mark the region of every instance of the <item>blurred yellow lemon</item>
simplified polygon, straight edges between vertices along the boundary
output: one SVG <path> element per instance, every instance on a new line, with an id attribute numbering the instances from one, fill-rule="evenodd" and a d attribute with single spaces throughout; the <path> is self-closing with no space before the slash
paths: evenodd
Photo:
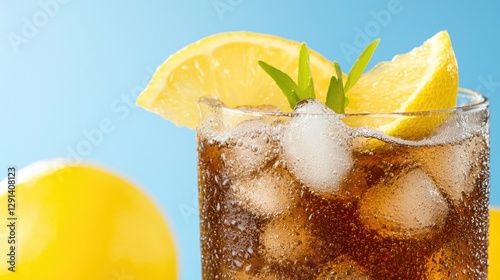
<path id="1" fill-rule="evenodd" d="M 56 161 L 46 161 L 37 163 L 16 172 L 16 184 L 15 191 L 9 191 L 7 178 L 0 183 L 0 220 L 3 225 L 0 231 L 0 278 L 22 280 L 44 279 L 59 280 L 87 280 L 176 279 L 177 273 L 176 260 L 173 237 L 161 213 L 147 196 L 136 187 L 118 176 L 95 167 L 78 165 L 69 165 Z M 13 212 L 8 211 L 9 205 Z"/>
<path id="2" fill-rule="evenodd" d="M 489 279 L 500 279 L 500 209 L 490 209 L 490 218 L 489 239 L 490 243 L 489 248 L 489 272 L 488 270 Z"/>

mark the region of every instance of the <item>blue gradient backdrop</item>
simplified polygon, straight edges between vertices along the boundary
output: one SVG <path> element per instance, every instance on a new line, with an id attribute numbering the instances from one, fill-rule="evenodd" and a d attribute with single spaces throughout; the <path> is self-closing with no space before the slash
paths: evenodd
<path id="1" fill-rule="evenodd" d="M 421 1 L 401 0 L 365 1 L 288 1 L 236 0 L 134 1 L 58 0 L 24 1 L 2 0 L 0 7 L 0 168 L 13 164 L 22 167 L 38 160 L 61 157 L 98 163 L 124 175 L 141 186 L 159 205 L 173 228 L 177 240 L 182 279 L 200 279 L 199 234 L 196 201 L 196 172 L 195 135 L 193 131 L 178 127 L 133 105 L 135 99 L 157 66 L 178 49 L 205 36 L 223 31 L 246 30 L 274 34 L 308 43 L 310 47 L 343 65 L 351 65 L 354 55 L 345 51 L 346 46 L 357 47 L 363 34 L 369 38 L 381 37 L 382 41 L 372 61 L 389 60 L 394 54 L 406 52 L 440 30 L 447 29 L 451 35 L 460 67 L 460 85 L 483 92 L 491 100 L 492 186 L 491 203 L 500 207 L 498 136 L 500 80 L 500 13 L 500 1 Z M 81 144 L 98 129 L 102 121 L 111 123 L 111 129 L 89 147 Z"/>

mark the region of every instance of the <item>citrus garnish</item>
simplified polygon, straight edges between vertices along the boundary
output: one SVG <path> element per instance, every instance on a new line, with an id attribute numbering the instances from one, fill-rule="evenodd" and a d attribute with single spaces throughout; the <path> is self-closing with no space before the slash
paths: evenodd
<path id="1" fill-rule="evenodd" d="M 310 98 L 315 98 L 314 85 L 312 77 L 310 75 L 310 65 L 308 55 L 308 50 L 306 44 L 302 43 L 299 57 L 298 74 L 298 81 L 296 84 L 291 77 L 285 73 L 263 61 L 259 61 L 259 66 L 271 76 L 288 100 L 292 110 L 299 101 Z M 379 42 L 378 38 L 366 47 L 351 69 L 344 87 L 343 77 L 346 76 L 342 72 L 339 64 L 335 61 L 333 62 L 336 75 L 331 77 L 330 82 L 326 96 L 325 105 L 336 113 L 345 114 L 345 108 L 349 102 L 345 95 L 350 88 L 355 84 L 362 74 L 375 50 Z"/>
<path id="2" fill-rule="evenodd" d="M 299 57 L 300 43 L 269 35 L 245 32 L 230 32 L 210 36 L 190 45 L 171 56 L 159 67 L 147 87 L 136 100 L 138 105 L 158 114 L 180 126 L 195 128 L 199 122 L 199 115 L 197 103 L 198 99 L 203 96 L 216 97 L 230 107 L 268 104 L 277 106 L 284 111 L 290 111 L 288 101 L 280 90 L 262 69 L 258 66 L 257 61 L 262 60 L 270 63 L 289 75 L 298 76 L 297 62 Z M 309 51 L 312 76 L 316 93 L 316 97 L 324 101 L 331 76 L 335 73 L 333 64 L 315 51 Z"/>
<path id="3" fill-rule="evenodd" d="M 337 113 L 357 114 L 362 113 L 400 113 L 447 109 L 455 106 L 458 92 L 458 72 L 456 60 L 448 33 L 443 30 L 428 40 L 421 46 L 406 54 L 396 56 L 392 61 L 380 63 L 367 73 L 361 75 L 378 43 L 378 39 L 371 43 L 362 54 L 349 73 L 345 86 L 342 85 L 342 78 L 332 77 L 326 99 L 326 105 Z M 349 125 L 355 127 L 362 126 L 377 129 L 391 136 L 414 140 L 420 139 L 430 134 L 450 114 L 444 113 L 401 115 L 384 115 L 352 116 L 342 119 Z M 304 97 L 299 94 L 300 86 L 295 85 L 291 78 L 263 63 L 258 63 L 276 82 L 288 99 L 295 102 L 290 102 L 291 106 Z M 340 66 L 334 62 L 338 77 L 341 75 Z M 305 79 L 299 76 L 297 80 L 309 79 L 305 73 Z M 287 89 L 283 87 L 287 84 L 293 84 Z M 375 147 L 379 145 L 373 143 L 368 146 Z M 296 93 L 295 99 L 289 98 Z"/>
<path id="4" fill-rule="evenodd" d="M 275 105 L 285 112 L 303 96 L 308 97 L 312 96 L 328 104 L 327 92 L 336 88 L 329 85 L 339 73 L 340 68 L 317 53 L 309 50 L 310 72 L 304 66 L 306 55 L 300 60 L 300 53 L 305 54 L 299 43 L 274 36 L 245 32 L 231 32 L 210 36 L 190 45 L 171 56 L 159 67 L 147 87 L 136 100 L 138 105 L 158 114 L 178 125 L 196 128 L 199 122 L 199 116 L 197 102 L 202 96 L 215 97 L 230 107 L 264 105 Z M 350 83 L 348 75 L 344 90 L 349 103 L 345 110 L 346 114 L 410 112 L 447 109 L 455 107 L 458 91 L 458 70 L 456 60 L 449 36 L 446 31 L 441 31 L 418 47 L 408 53 L 396 56 L 392 61 L 379 63 L 373 69 L 359 77 L 359 70 Z M 377 129 L 388 135 L 409 139 L 420 139 L 429 135 L 449 114 L 445 112 L 441 114 L 400 116 L 395 115 L 389 116 L 349 117 L 343 120 L 352 127 L 364 126 Z M 290 78 L 277 87 L 268 75 L 259 65 L 264 67 L 273 65 L 274 70 L 279 70 Z M 342 98 L 333 98 L 337 100 L 330 103 L 341 107 L 334 111 L 344 113 Z M 283 95 L 281 89 L 285 86 L 289 86 L 291 92 L 296 94 Z M 340 78 L 333 82 L 339 87 L 344 79 Z M 290 77 L 298 77 L 298 84 L 294 84 Z M 361 55 L 360 59 L 366 67 L 367 62 Z M 365 67 L 352 67 L 358 70 Z"/>
<path id="5" fill-rule="evenodd" d="M 377 113 L 412 112 L 453 108 L 456 104 L 458 89 L 458 70 L 455 56 L 448 33 L 445 31 L 441 31 L 418 47 L 408 53 L 395 56 L 392 61 L 379 63 L 371 70 L 363 75 L 347 94 L 350 102 L 345 113 Z M 363 123 L 356 124 L 354 117 L 351 125 L 355 126 L 362 125 L 376 128 L 389 135 L 409 139 L 419 139 L 428 135 L 446 118 L 447 114 L 418 115 L 396 118 L 362 118 Z M 373 123 L 366 123 L 372 119 Z"/>

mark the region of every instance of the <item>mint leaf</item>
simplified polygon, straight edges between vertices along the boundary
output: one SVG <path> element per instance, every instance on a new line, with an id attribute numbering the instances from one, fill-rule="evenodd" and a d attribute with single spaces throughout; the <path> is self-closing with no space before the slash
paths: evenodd
<path id="1" fill-rule="evenodd" d="M 333 75 L 330 80 L 329 86 L 328 88 L 327 95 L 325 103 L 326 106 L 334 111 L 334 112 L 339 113 L 341 112 L 341 108 L 337 105 L 341 104 L 339 102 L 339 95 L 335 93 L 339 92 L 338 91 L 338 86 L 339 84 L 337 78 Z"/>
<path id="2" fill-rule="evenodd" d="M 315 98 L 314 86 L 313 85 L 312 78 L 310 82 L 310 84 L 309 82 L 304 90 L 302 90 L 302 96 L 305 97 L 300 99 L 303 100 L 301 99 L 311 98 Z"/>
<path id="3" fill-rule="evenodd" d="M 334 60 L 334 65 L 336 72 L 337 77 L 333 76 L 331 77 L 330 82 L 327 93 L 325 104 L 328 107 L 338 114 L 345 114 L 345 108 L 349 102 L 345 96 L 342 76 L 342 72 L 338 63 Z"/>
<path id="4" fill-rule="evenodd" d="M 315 98 L 315 93 L 309 58 L 309 52 L 305 43 L 302 43 L 299 55 L 298 76 L 297 84 L 292 78 L 285 73 L 270 65 L 262 61 L 258 62 L 260 67 L 267 73 L 268 73 L 285 95 L 292 109 L 294 109 L 296 104 L 301 100 L 309 98 Z M 376 39 L 365 48 L 352 67 L 347 78 L 344 86 L 342 72 L 338 63 L 334 61 L 334 67 L 337 75 L 331 77 L 328 89 L 325 103 L 327 107 L 340 114 L 344 114 L 349 101 L 345 94 L 358 81 L 369 62 L 373 54 L 379 43 L 380 39 Z"/>
<path id="5" fill-rule="evenodd" d="M 298 86 L 301 92 L 298 92 L 298 96 L 301 100 L 308 98 L 315 98 L 314 86 L 312 77 L 311 72 L 309 57 L 308 49 L 306 43 L 302 43 L 299 56 L 298 79 Z"/>
<path id="6" fill-rule="evenodd" d="M 291 109 L 294 109 L 295 105 L 300 101 L 298 94 L 300 92 L 299 88 L 291 78 L 287 74 L 276 68 L 262 61 L 258 61 L 259 66 L 268 74 L 271 76 L 271 77 L 282 91 L 286 97 L 290 105 Z"/>
<path id="7" fill-rule="evenodd" d="M 379 38 L 371 42 L 364 50 L 360 56 L 359 56 L 349 72 L 346 83 L 344 89 L 346 94 L 350 88 L 358 81 L 369 62 L 372 56 L 380 41 Z"/>

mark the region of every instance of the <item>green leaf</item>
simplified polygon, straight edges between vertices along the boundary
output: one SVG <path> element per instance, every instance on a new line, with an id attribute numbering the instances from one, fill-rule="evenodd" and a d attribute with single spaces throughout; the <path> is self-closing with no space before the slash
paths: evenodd
<path id="1" fill-rule="evenodd" d="M 302 90 L 302 96 L 301 101 L 302 99 L 311 98 L 315 98 L 314 88 L 313 83 L 311 78 L 310 84 L 309 82 L 304 90 Z"/>
<path id="2" fill-rule="evenodd" d="M 334 63 L 337 77 L 333 76 L 331 77 L 329 87 L 327 93 L 325 105 L 331 109 L 335 112 L 341 114 L 345 113 L 345 107 L 349 103 L 345 96 L 341 70 L 339 65 L 335 60 Z"/>
<path id="3" fill-rule="evenodd" d="M 309 98 L 315 98 L 314 85 L 310 67 L 309 52 L 306 44 L 302 43 L 299 54 L 298 77 L 297 83 L 294 82 L 292 78 L 280 70 L 260 60 L 259 65 L 264 71 L 268 73 L 285 95 L 292 109 L 294 109 L 295 105 L 301 100 Z M 348 105 L 349 101 L 345 94 L 358 81 L 369 62 L 373 54 L 379 43 L 380 39 L 376 39 L 365 48 L 352 67 L 347 78 L 344 86 L 342 72 L 338 63 L 334 62 L 336 76 L 331 77 L 327 93 L 325 104 L 331 109 L 337 113 L 345 113 L 345 109 Z"/>
<path id="4" fill-rule="evenodd" d="M 268 74 L 271 76 L 271 77 L 282 91 L 286 97 L 292 110 L 295 106 L 300 100 L 297 94 L 300 92 L 299 88 L 291 78 L 287 74 L 276 68 L 262 61 L 258 61 L 259 66 Z"/>
<path id="5" fill-rule="evenodd" d="M 311 72 L 309 57 L 308 49 L 306 43 L 302 43 L 299 56 L 298 80 L 298 86 L 300 90 L 298 96 L 301 100 L 308 98 L 315 98 L 314 87 Z"/>
<path id="6" fill-rule="evenodd" d="M 368 64 L 372 56 L 380 41 L 379 37 L 373 41 L 366 47 L 362 53 L 358 58 L 352 67 L 348 75 L 344 90 L 346 94 L 358 80 L 361 76 L 363 72 Z"/>
<path id="7" fill-rule="evenodd" d="M 330 80 L 330 82 L 327 93 L 325 104 L 328 108 L 332 109 L 334 112 L 339 113 L 341 112 L 341 108 L 338 105 L 340 104 L 338 90 L 338 81 L 336 77 L 332 76 Z"/>
<path id="8" fill-rule="evenodd" d="M 345 112 L 345 108 L 349 105 L 349 100 L 345 95 L 344 93 L 344 110 Z"/>

